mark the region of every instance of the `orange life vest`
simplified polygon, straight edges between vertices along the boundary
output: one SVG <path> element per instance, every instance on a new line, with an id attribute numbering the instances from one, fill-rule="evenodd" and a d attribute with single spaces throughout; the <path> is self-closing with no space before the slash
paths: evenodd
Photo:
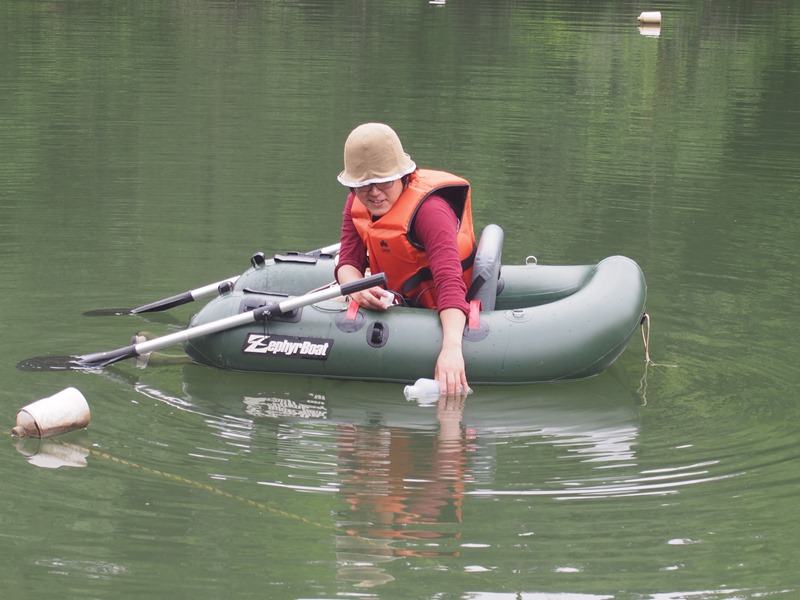
<path id="1" fill-rule="evenodd" d="M 412 235 L 412 225 L 418 208 L 427 197 L 434 193 L 445 199 L 453 209 L 459 221 L 457 240 L 458 249 L 462 264 L 462 276 L 468 288 L 471 282 L 472 266 L 476 249 L 471 210 L 471 193 L 468 181 L 450 173 L 434 170 L 418 169 L 409 175 L 406 187 L 389 212 L 374 221 L 365 206 L 355 198 L 351 206 L 351 214 L 354 225 L 367 249 L 371 273 L 385 272 L 388 289 L 398 292 L 412 305 L 436 309 L 437 295 L 429 263 L 423 247 Z"/>

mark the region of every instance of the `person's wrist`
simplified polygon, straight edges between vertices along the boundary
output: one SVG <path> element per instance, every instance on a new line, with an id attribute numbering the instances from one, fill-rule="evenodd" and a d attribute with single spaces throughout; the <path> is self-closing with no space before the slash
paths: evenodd
<path id="1" fill-rule="evenodd" d="M 462 347 L 461 339 L 452 339 L 444 338 L 442 345 L 442 350 L 456 350 L 460 351 Z"/>

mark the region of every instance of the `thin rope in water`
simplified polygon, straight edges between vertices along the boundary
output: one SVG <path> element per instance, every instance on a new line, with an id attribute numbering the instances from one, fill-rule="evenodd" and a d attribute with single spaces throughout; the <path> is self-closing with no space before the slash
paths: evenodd
<path id="1" fill-rule="evenodd" d="M 645 370 L 640 382 L 637 392 L 642 396 L 643 405 L 647 405 L 647 378 L 649 366 L 660 367 L 677 368 L 677 365 L 661 364 L 653 362 L 649 353 L 650 321 L 650 315 L 645 312 L 642 317 L 641 322 L 641 332 L 643 341 L 645 356 Z"/>
<path id="2" fill-rule="evenodd" d="M 108 453 L 94 449 L 89 449 L 89 453 L 109 461 L 136 469 L 203 490 L 208 491 L 217 495 L 241 502 L 249 506 L 309 525 L 334 532 L 345 533 L 345 531 L 331 525 L 326 525 L 293 513 L 272 507 L 262 502 L 253 500 L 242 496 L 225 491 L 218 487 L 164 471 L 140 465 L 131 461 L 114 456 Z"/>
<path id="3" fill-rule="evenodd" d="M 338 533 L 347 533 L 343 529 L 330 525 L 325 525 L 302 516 L 270 506 L 264 503 L 225 491 L 218 487 L 164 471 L 141 465 L 129 460 L 117 457 L 107 452 L 81 446 L 85 450 L 92 455 L 114 463 L 139 470 L 143 472 L 163 477 L 169 480 L 189 485 L 195 488 L 211 492 L 217 495 L 241 502 L 249 506 L 309 525 Z M 63 446 L 67 444 L 61 440 L 51 438 L 47 438 L 49 442 L 57 443 Z M 8 435 L 16 438 L 6 431 L 0 431 L 0 435 Z"/>

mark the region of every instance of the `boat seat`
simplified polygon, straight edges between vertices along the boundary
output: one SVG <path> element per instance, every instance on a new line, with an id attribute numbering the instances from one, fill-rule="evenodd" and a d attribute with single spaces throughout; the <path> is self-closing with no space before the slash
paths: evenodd
<path id="1" fill-rule="evenodd" d="M 502 290 L 502 283 L 500 279 L 500 273 L 504 233 L 502 228 L 495 224 L 489 224 L 484 229 L 479 240 L 475 257 L 471 284 L 466 295 L 467 301 L 476 300 L 481 301 L 481 311 L 494 311 L 497 296 Z"/>

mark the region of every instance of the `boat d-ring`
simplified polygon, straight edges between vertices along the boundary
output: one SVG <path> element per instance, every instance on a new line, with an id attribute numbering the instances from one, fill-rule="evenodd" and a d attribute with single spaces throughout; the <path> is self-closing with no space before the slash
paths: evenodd
<path id="1" fill-rule="evenodd" d="M 527 265 L 531 264 L 534 265 L 538 264 L 538 260 L 536 256 L 530 255 L 528 256 L 527 256 L 525 260 L 525 264 Z"/>
<path id="2" fill-rule="evenodd" d="M 264 266 L 266 262 L 265 254 L 262 252 L 257 252 L 250 257 L 250 262 L 253 268 L 256 269 Z"/>

